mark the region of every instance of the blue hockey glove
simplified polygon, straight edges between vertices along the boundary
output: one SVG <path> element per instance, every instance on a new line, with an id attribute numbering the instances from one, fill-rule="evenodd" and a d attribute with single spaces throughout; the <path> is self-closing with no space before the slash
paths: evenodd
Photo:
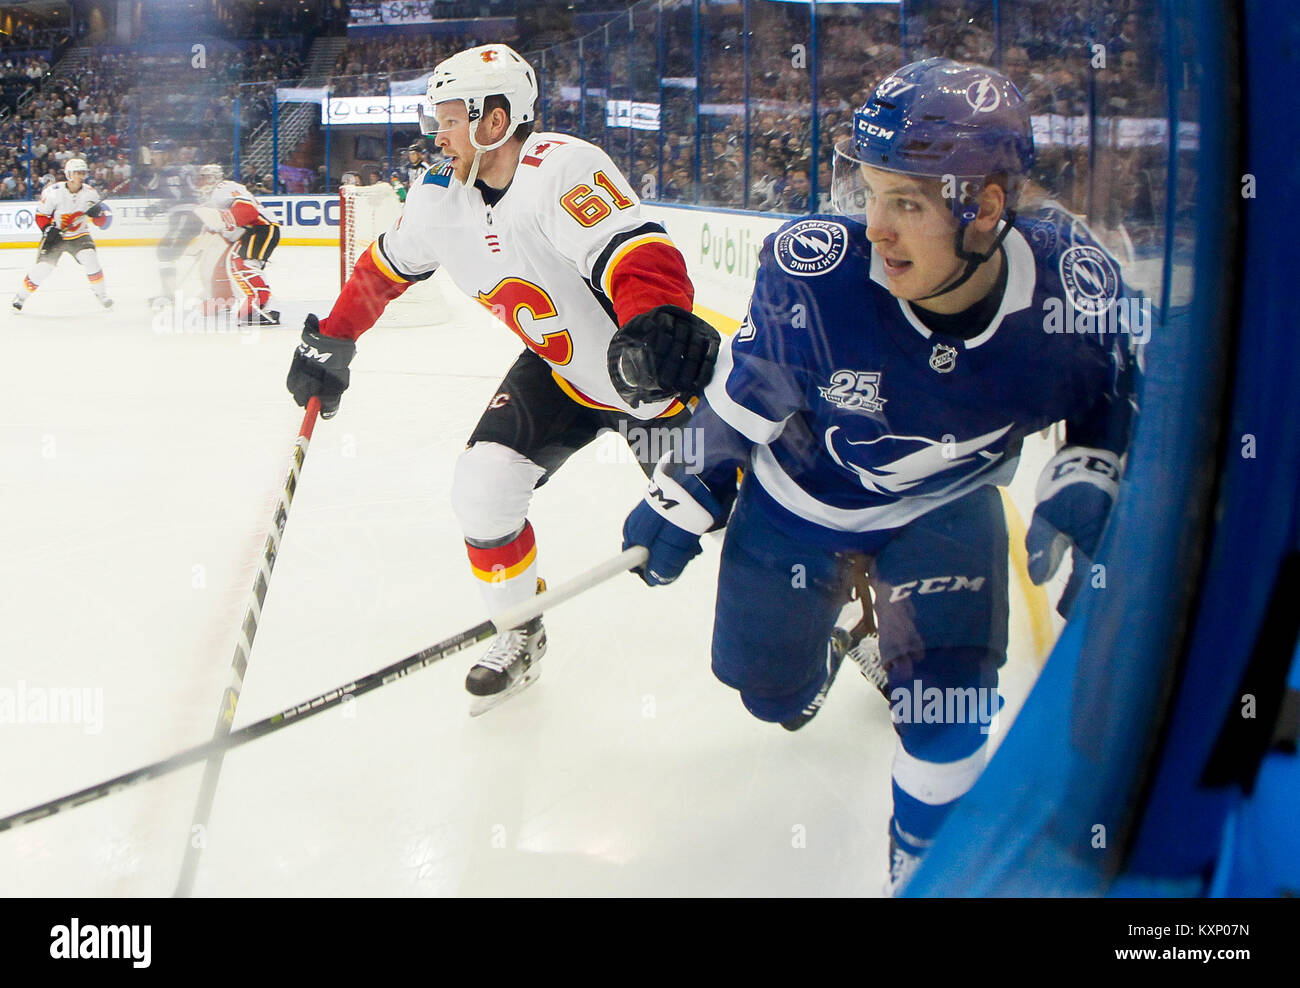
<path id="1" fill-rule="evenodd" d="M 647 563 L 635 571 L 649 587 L 674 582 L 691 558 L 701 553 L 700 536 L 677 527 L 655 511 L 644 499 L 634 508 L 625 521 L 623 549 L 638 545 L 646 546 L 650 553 Z"/>
<path id="2" fill-rule="evenodd" d="M 1054 575 L 1067 549 L 1074 546 L 1076 557 L 1074 584 L 1079 580 L 1079 554 L 1090 562 L 1096 552 L 1106 520 L 1118 491 L 1119 460 L 1116 454 L 1107 450 L 1075 446 L 1069 446 L 1062 449 L 1045 467 L 1038 481 L 1036 496 L 1037 503 L 1025 541 L 1028 557 L 1028 573 L 1034 584 L 1042 584 Z"/>
<path id="3" fill-rule="evenodd" d="M 656 469 L 645 497 L 633 510 L 625 520 L 623 550 L 640 544 L 649 550 L 649 558 L 644 566 L 634 570 L 649 587 L 674 582 L 692 558 L 701 553 L 700 536 L 714 526 L 725 514 L 720 504 L 698 477 L 688 476 L 681 483 L 669 476 L 662 461 Z"/>

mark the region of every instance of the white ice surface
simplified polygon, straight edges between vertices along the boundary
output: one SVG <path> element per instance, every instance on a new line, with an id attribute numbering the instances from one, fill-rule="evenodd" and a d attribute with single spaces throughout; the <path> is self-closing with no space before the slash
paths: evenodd
<path id="1" fill-rule="evenodd" d="M 673 586 L 652 591 L 627 574 L 548 614 L 549 649 L 538 684 L 482 718 L 469 719 L 462 679 L 482 646 L 230 753 L 225 762 L 195 887 L 196 895 L 878 895 L 884 875 L 893 735 L 885 702 L 851 669 L 844 670 L 818 720 L 796 735 L 754 720 L 710 672 L 708 652 L 719 543 L 706 537 L 705 552 Z M 68 258 L 19 315 L 2 304 L 0 339 L 6 371 L 0 391 L 0 691 L 84 688 L 103 698 L 99 723 L 35 723 L 21 710 L 0 724 L 0 816 L 66 793 L 210 739 L 256 566 L 301 416 L 283 386 L 303 312 L 326 311 L 337 289 L 337 253 L 329 248 L 282 247 L 267 272 L 288 326 L 254 333 L 159 333 L 146 300 L 157 291 L 152 250 L 121 247 L 100 252 L 116 309 L 103 312 Z M 520 345 L 475 305 L 453 297 L 445 314 L 430 305 L 430 328 L 379 328 L 364 336 L 339 416 L 318 424 L 283 541 L 235 721 L 239 727 L 392 662 L 483 620 L 448 497 L 453 461 Z M 171 895 L 188 835 L 202 768 L 194 767 L 0 835 L 0 895 Z M 622 520 L 645 486 L 634 462 L 613 462 L 611 442 L 599 442 L 576 456 L 533 499 L 542 575 L 558 582 L 618 552 Z M 1034 675 L 1022 605 L 1013 593 L 1013 648 L 1003 684 L 1014 710 Z M 0 275 L 16 289 L 30 253 L 1 251 Z"/>

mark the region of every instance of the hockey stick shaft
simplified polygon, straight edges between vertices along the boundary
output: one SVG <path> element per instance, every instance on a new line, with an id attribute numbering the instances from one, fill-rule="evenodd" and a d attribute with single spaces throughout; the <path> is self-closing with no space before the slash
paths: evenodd
<path id="1" fill-rule="evenodd" d="M 393 682 L 474 644 L 521 623 L 621 572 L 642 565 L 648 558 L 647 549 L 638 546 L 629 549 L 568 582 L 538 595 L 526 603 L 499 615 L 497 623 L 486 621 L 376 671 L 201 745 L 192 747 L 165 759 L 0 819 L 0 831 L 10 830 L 104 797 L 167 774 L 242 745 Z"/>
<path id="2" fill-rule="evenodd" d="M 290 467 L 281 490 L 240 629 L 232 664 L 230 682 L 223 694 L 214 731 L 214 740 L 221 738 L 231 730 L 267 591 L 306 454 L 320 410 L 320 398 L 314 396 L 309 399 L 291 457 Z M 224 756 L 223 752 L 217 752 L 208 759 L 201 784 L 180 873 L 174 896 L 189 896 L 203 842 L 194 839 L 205 830 L 211 813 Z"/>
<path id="3" fill-rule="evenodd" d="M 206 249 L 221 237 L 203 228 L 200 233 L 194 236 L 179 259 L 185 264 L 184 270 L 176 272 L 175 279 L 178 293 L 196 270 Z"/>

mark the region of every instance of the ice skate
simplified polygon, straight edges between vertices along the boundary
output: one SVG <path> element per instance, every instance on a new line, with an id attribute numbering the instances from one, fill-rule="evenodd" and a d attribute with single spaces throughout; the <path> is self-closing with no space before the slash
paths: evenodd
<path id="1" fill-rule="evenodd" d="M 849 634 L 842 629 L 834 628 L 827 645 L 826 661 L 827 665 L 827 674 L 825 682 L 813 698 L 797 716 L 781 724 L 788 731 L 797 731 L 813 719 L 821 708 L 838 672 L 850 643 Z"/>
<path id="2" fill-rule="evenodd" d="M 20 296 L 15 296 L 11 303 L 13 308 L 17 311 L 22 311 L 24 305 L 24 301 Z"/>
<path id="3" fill-rule="evenodd" d="M 852 660 L 858 667 L 864 677 L 888 700 L 888 673 L 882 663 L 878 635 L 873 632 L 862 636 L 848 652 L 846 657 Z"/>
<path id="4" fill-rule="evenodd" d="M 539 615 L 523 626 L 503 632 L 496 637 L 485 656 L 472 667 L 467 676 L 465 686 L 471 697 L 470 716 L 479 716 L 527 687 L 540 676 L 540 661 L 545 653 L 547 642 L 545 630 Z"/>
<path id="5" fill-rule="evenodd" d="M 277 310 L 266 310 L 251 313 L 241 321 L 243 325 L 254 326 L 280 326 L 280 312 Z"/>
<path id="6" fill-rule="evenodd" d="M 902 847 L 895 834 L 892 819 L 890 829 L 890 856 L 889 875 L 884 889 L 886 896 L 893 897 L 900 895 L 923 860 L 921 856 Z"/>
<path id="7" fill-rule="evenodd" d="M 101 305 L 106 309 L 110 309 L 113 307 L 114 303 L 112 299 L 108 297 L 100 298 Z"/>

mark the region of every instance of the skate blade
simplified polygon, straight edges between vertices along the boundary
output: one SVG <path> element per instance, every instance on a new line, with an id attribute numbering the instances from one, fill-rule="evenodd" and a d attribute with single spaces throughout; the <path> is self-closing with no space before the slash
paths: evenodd
<path id="1" fill-rule="evenodd" d="M 478 717 L 503 703 L 526 688 L 540 676 L 540 667 L 535 664 L 528 671 L 505 690 L 499 693 L 485 696 L 477 696 L 471 695 L 471 702 L 469 712 L 470 717 Z"/>

